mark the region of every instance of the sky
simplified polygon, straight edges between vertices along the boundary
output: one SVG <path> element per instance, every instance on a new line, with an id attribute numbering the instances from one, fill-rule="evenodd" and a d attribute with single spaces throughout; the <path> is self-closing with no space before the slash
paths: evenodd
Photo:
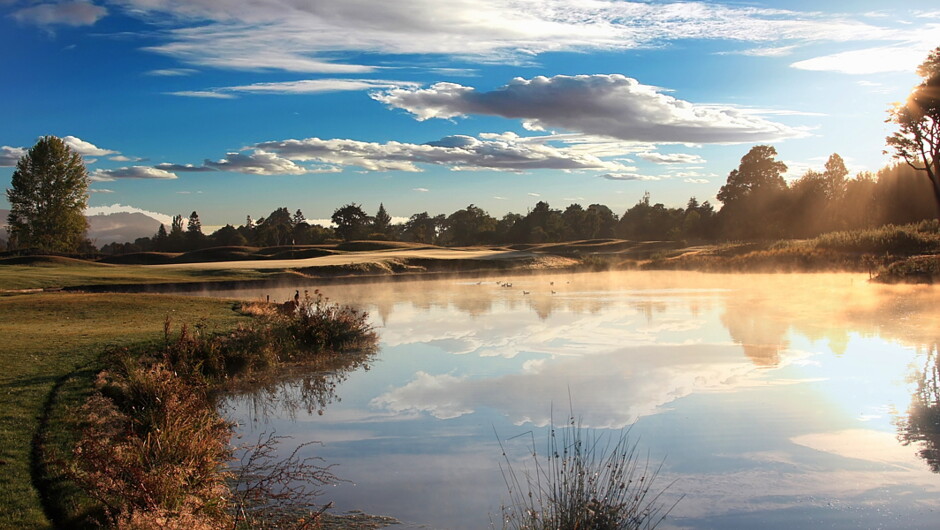
<path id="1" fill-rule="evenodd" d="M 103 0 L 86 1 L 0 0 L 0 100 L 4 112 L 0 132 L 0 178 L 7 188 L 17 159 L 42 135 L 58 135 L 83 156 L 91 177 L 90 213 L 143 210 L 164 219 L 197 211 L 204 226 L 238 225 L 282 207 L 302 210 L 308 219 L 326 219 L 342 204 L 357 203 L 373 215 L 381 202 L 395 219 L 421 212 L 449 214 L 474 203 L 498 218 L 508 212 L 525 213 L 541 200 L 556 208 L 601 203 L 620 215 L 649 192 L 653 201 L 680 207 L 691 197 L 714 202 L 719 188 L 752 145 L 773 144 L 793 180 L 838 152 L 852 172 L 878 169 L 891 160 L 884 152 L 887 110 L 919 81 L 914 70 L 940 42 L 940 10 L 935 1 L 808 1 L 696 2 L 580 0 Z"/>

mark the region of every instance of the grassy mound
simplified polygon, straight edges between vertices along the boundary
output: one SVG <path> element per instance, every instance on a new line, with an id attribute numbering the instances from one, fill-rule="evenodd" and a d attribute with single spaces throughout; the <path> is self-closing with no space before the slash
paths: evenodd
<path id="1" fill-rule="evenodd" d="M 123 265 L 157 265 L 173 263 L 174 259 L 180 254 L 174 253 L 152 252 L 140 252 L 130 254 L 110 256 L 100 259 L 99 263 Z"/>
<path id="2" fill-rule="evenodd" d="M 353 252 L 358 251 L 405 250 L 412 250 L 438 248 L 437 246 L 418 243 L 389 241 L 350 241 L 336 245 L 337 250 Z"/>
<path id="3" fill-rule="evenodd" d="M 94 265 L 94 263 L 79 259 L 57 256 L 51 256 L 40 255 L 36 256 L 19 256 L 0 259 L 0 265 L 18 265 L 48 267 L 66 267 Z"/>

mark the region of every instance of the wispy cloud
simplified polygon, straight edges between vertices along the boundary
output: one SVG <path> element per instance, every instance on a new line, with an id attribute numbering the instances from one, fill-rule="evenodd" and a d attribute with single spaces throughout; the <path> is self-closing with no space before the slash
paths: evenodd
<path id="1" fill-rule="evenodd" d="M 498 0 L 410 0 L 406 6 L 396 3 L 326 0 L 315 2 L 233 0 L 221 3 L 213 0 L 127 0 L 136 16 L 170 16 L 184 26 L 168 31 L 169 41 L 148 49 L 191 63 L 219 68 L 353 74 L 371 71 L 376 68 L 365 64 L 342 64 L 343 59 L 358 57 L 361 52 L 377 54 L 429 54 L 454 56 L 482 62 L 525 61 L 544 52 L 631 49 L 662 45 L 671 41 L 691 38 L 760 43 L 786 43 L 769 49 L 792 45 L 791 41 L 846 41 L 897 38 L 897 33 L 866 21 L 852 20 L 844 16 L 750 7 L 726 6 L 708 2 L 651 3 L 634 1 L 586 2 L 575 0 L 521 0 L 513 2 Z"/>
<path id="2" fill-rule="evenodd" d="M 700 164 L 706 162 L 701 156 L 692 154 L 680 153 L 664 154 L 656 152 L 645 152 L 637 154 L 639 158 L 649 162 L 660 164 Z"/>
<path id="3" fill-rule="evenodd" d="M 738 108 L 713 105 L 696 105 L 663 93 L 661 88 L 640 84 L 637 80 L 618 74 L 515 78 L 509 84 L 489 92 L 479 92 L 474 88 L 452 83 L 438 83 L 426 89 L 395 89 L 372 94 L 373 98 L 390 106 L 408 111 L 419 120 L 438 118 L 448 119 L 471 114 L 492 115 L 522 120 L 525 127 L 531 130 L 544 130 L 554 128 L 633 141 L 658 142 L 725 143 L 767 141 L 804 136 L 806 132 L 767 120 Z"/>
<path id="4" fill-rule="evenodd" d="M 152 167 L 144 166 L 133 166 L 107 170 L 101 169 L 95 170 L 89 177 L 91 181 L 97 182 L 114 181 L 120 179 L 176 179 L 179 177 L 174 173 Z"/>
<path id="5" fill-rule="evenodd" d="M 68 26 L 85 26 L 92 25 L 107 14 L 107 9 L 89 2 L 75 1 L 77 2 L 48 3 L 35 5 L 23 8 L 13 12 L 12 17 L 19 22 L 43 26 L 63 25 Z"/>
<path id="6" fill-rule="evenodd" d="M 189 68 L 170 68 L 168 69 L 157 69 L 146 72 L 147 75 L 163 77 L 188 76 L 197 73 L 197 70 Z"/>
<path id="7" fill-rule="evenodd" d="M 790 45 L 788 46 L 780 46 L 753 48 L 742 50 L 717 52 L 721 55 L 740 55 L 756 57 L 781 57 L 791 55 L 793 51 L 798 47 L 794 45 Z"/>
<path id="8" fill-rule="evenodd" d="M 419 187 L 415 188 L 412 188 L 412 190 L 418 192 L 425 193 L 431 191 L 427 188 Z"/>
<path id="9" fill-rule="evenodd" d="M 236 94 L 279 94 L 283 95 L 296 94 L 312 94 L 345 91 L 357 91 L 421 86 L 419 83 L 404 81 L 361 79 L 350 79 L 334 78 L 332 79 L 314 79 L 280 82 L 257 83 L 246 85 L 213 88 L 206 90 L 169 92 L 173 95 L 195 97 L 212 97 L 228 99 L 234 98 Z"/>
<path id="10" fill-rule="evenodd" d="M 657 176 L 634 173 L 607 173 L 600 175 L 600 177 L 608 180 L 623 181 L 655 181 L 662 180 L 663 176 Z"/>

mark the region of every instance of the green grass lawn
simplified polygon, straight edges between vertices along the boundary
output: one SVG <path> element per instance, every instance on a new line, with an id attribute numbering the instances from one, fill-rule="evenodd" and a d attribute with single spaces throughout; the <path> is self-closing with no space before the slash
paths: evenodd
<path id="1" fill-rule="evenodd" d="M 41 528 L 50 526 L 38 491 L 34 485 L 34 471 L 38 479 L 42 477 L 42 466 L 34 467 L 33 442 L 44 418 L 51 418 L 39 434 L 53 439 L 62 437 L 62 424 L 55 420 L 68 414 L 68 409 L 89 388 L 100 354 L 110 347 L 162 343 L 164 319 L 169 315 L 177 331 L 180 323 L 192 324 L 204 319 L 210 330 L 229 329 L 245 318 L 236 314 L 230 301 L 166 295 L 46 293 L 0 297 L 0 436 L 0 528 Z M 0 268 L 0 285 L 10 280 L 11 271 Z"/>
<path id="2" fill-rule="evenodd" d="M 34 289 L 115 284 L 145 284 L 179 282 L 243 281 L 271 278 L 284 273 L 280 271 L 260 271 L 248 269 L 236 269 L 226 270 L 223 263 L 217 270 L 182 269 L 136 265 L 111 265 L 60 258 L 54 258 L 47 261 L 43 260 L 32 264 L 0 264 L 0 291 L 7 290 Z"/>

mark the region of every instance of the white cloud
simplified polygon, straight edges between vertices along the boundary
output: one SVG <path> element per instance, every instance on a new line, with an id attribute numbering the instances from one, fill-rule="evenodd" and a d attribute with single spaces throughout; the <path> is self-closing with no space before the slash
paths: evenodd
<path id="1" fill-rule="evenodd" d="M 533 197 L 540 197 L 541 195 L 540 193 L 530 192 L 526 195 Z"/>
<path id="2" fill-rule="evenodd" d="M 649 162 L 660 164 L 700 164 L 706 161 L 699 155 L 679 153 L 665 154 L 654 152 L 644 152 L 637 155 L 640 158 Z"/>
<path id="3" fill-rule="evenodd" d="M 102 188 L 89 188 L 88 192 L 93 193 L 101 193 L 106 194 L 115 193 L 115 191 L 110 189 Z"/>
<path id="4" fill-rule="evenodd" d="M 203 165 L 223 171 L 230 171 L 258 175 L 271 175 L 288 174 L 297 175 L 307 173 L 307 169 L 296 164 L 291 160 L 281 157 L 274 153 L 259 149 L 256 149 L 252 154 L 228 153 L 225 158 L 217 162 L 206 160 Z"/>
<path id="5" fill-rule="evenodd" d="M 309 161 L 346 166 L 356 166 L 373 171 L 402 171 L 417 172 L 422 171 L 418 164 L 447 166 L 453 170 L 472 170 L 487 169 L 519 172 L 534 169 L 561 169 L 566 170 L 595 169 L 620 170 L 624 167 L 618 163 L 604 161 L 592 155 L 581 154 L 567 149 L 528 141 L 511 133 L 500 135 L 489 135 L 489 139 L 479 139 L 471 136 L 457 135 L 424 144 L 416 144 L 397 142 L 375 143 L 344 139 L 323 140 L 318 138 L 294 139 L 259 143 L 248 148 L 272 152 L 290 160 Z"/>
<path id="6" fill-rule="evenodd" d="M 109 160 L 121 162 L 138 162 L 144 160 L 144 159 L 137 157 L 130 157 L 123 155 L 118 155 L 110 157 L 109 156 Z"/>
<path id="7" fill-rule="evenodd" d="M 95 145 L 74 136 L 66 136 L 61 139 L 74 151 L 83 156 L 99 156 L 114 155 L 120 153 L 117 151 L 100 148 Z"/>
<path id="8" fill-rule="evenodd" d="M 419 187 L 418 188 L 414 188 L 412 189 L 413 191 L 425 193 L 431 191 L 427 188 Z"/>
<path id="9" fill-rule="evenodd" d="M 212 0 L 127 0 L 134 16 L 169 15 L 185 26 L 167 32 L 170 40 L 149 49 L 190 63 L 220 68 L 356 74 L 376 69 L 362 64 L 340 64 L 344 56 L 357 57 L 359 52 L 378 54 L 433 54 L 454 56 L 484 62 L 524 62 L 539 54 L 556 51 L 619 50 L 662 45 L 672 40 L 693 39 L 771 43 L 794 41 L 839 41 L 882 39 L 897 36 L 891 30 L 842 16 L 749 7 L 724 6 L 709 2 L 652 3 L 632 1 L 518 0 L 511 2 L 500 0 L 406 0 L 404 4 L 363 0 L 321 0 L 317 2 L 232 0 L 224 2 Z"/>
<path id="10" fill-rule="evenodd" d="M 689 178 L 684 179 L 685 184 L 686 183 L 695 184 L 705 184 L 709 183 L 709 180 L 705 179 Z"/>
<path id="11" fill-rule="evenodd" d="M 14 167 L 21 157 L 25 155 L 27 151 L 26 148 L 5 146 L 0 146 L 0 167 Z"/>
<path id="12" fill-rule="evenodd" d="M 99 169 L 94 171 L 90 176 L 91 181 L 98 182 L 113 181 L 119 179 L 176 179 L 179 177 L 174 173 L 152 167 L 142 166 L 132 166 L 109 170 Z"/>
<path id="13" fill-rule="evenodd" d="M 727 143 L 769 141 L 804 136 L 804 132 L 765 119 L 733 107 L 713 105 L 696 105 L 664 94 L 660 88 L 641 84 L 636 80 L 619 74 L 523 78 L 515 78 L 510 83 L 491 92 L 477 92 L 474 88 L 452 83 L 438 83 L 426 89 L 394 89 L 371 95 L 374 99 L 412 113 L 419 120 L 434 118 L 447 119 L 470 114 L 491 115 L 519 119 L 532 131 L 556 128 L 631 141 L 705 143 Z"/>
<path id="14" fill-rule="evenodd" d="M 172 216 L 166 214 L 145 210 L 140 208 L 127 205 L 123 205 L 115 203 L 109 206 L 91 206 L 86 209 L 85 216 L 104 215 L 109 215 L 115 213 L 141 213 L 158 221 L 167 226 L 172 225 Z"/>
<path id="15" fill-rule="evenodd" d="M 79 2 L 50 3 L 35 5 L 17 10 L 12 15 L 18 22 L 27 23 L 43 26 L 57 25 L 78 26 L 92 25 L 107 14 L 107 10 L 103 7 L 95 5 L 89 2 Z"/>

